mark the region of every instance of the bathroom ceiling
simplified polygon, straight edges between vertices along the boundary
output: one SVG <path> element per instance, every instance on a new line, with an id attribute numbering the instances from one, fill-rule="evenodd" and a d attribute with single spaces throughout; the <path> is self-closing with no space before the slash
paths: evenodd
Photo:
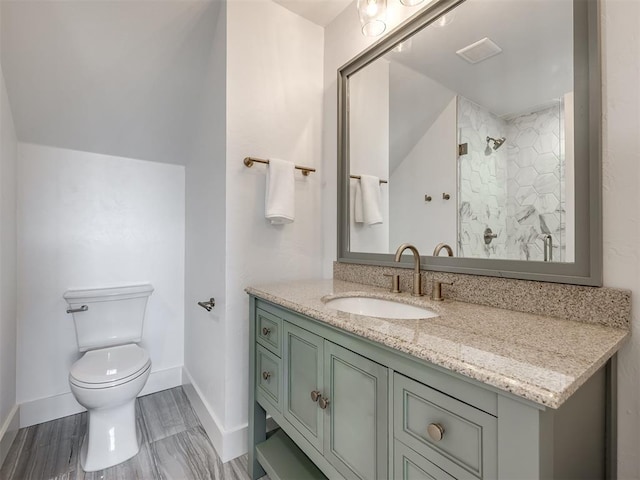
<path id="1" fill-rule="evenodd" d="M 324 27 L 333 21 L 353 0 L 273 0 L 289 10 L 318 25 Z"/>
<path id="2" fill-rule="evenodd" d="M 192 144 L 193 133 L 200 125 L 203 92 L 210 72 L 218 67 L 211 60 L 221 2 L 183 1 L 5 1 L 1 1 L 1 59 L 18 138 L 23 142 L 139 159 L 181 164 L 187 161 Z"/>

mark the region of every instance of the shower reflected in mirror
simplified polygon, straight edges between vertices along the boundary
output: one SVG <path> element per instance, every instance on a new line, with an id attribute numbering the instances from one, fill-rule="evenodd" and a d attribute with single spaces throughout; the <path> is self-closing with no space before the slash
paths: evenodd
<path id="1" fill-rule="evenodd" d="M 487 145 L 485 149 L 485 155 L 489 155 L 492 153 L 491 149 L 496 150 L 502 146 L 506 140 L 505 136 L 498 139 L 497 139 L 487 136 L 486 139 Z M 493 147 L 491 147 L 490 142 L 493 142 Z"/>

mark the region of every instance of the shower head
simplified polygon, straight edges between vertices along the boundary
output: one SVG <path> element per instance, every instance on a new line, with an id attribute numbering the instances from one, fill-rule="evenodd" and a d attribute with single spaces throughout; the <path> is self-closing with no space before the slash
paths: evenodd
<path id="1" fill-rule="evenodd" d="M 498 139 L 496 139 L 488 136 L 486 137 L 487 145 L 487 151 L 489 148 L 489 142 L 493 142 L 493 150 L 496 150 L 502 146 L 506 140 L 506 137 L 502 137 Z"/>

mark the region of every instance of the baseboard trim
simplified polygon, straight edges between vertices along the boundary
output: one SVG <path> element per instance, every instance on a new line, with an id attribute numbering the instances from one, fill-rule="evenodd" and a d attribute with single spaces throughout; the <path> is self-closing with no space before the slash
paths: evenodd
<path id="1" fill-rule="evenodd" d="M 15 403 L 4 422 L 0 428 L 0 467 L 1 467 L 17 434 L 20 427 L 20 413 L 19 406 Z"/>
<path id="2" fill-rule="evenodd" d="M 41 423 L 71 415 L 83 412 L 86 409 L 78 403 L 72 393 L 68 392 L 63 394 L 44 398 L 20 404 L 19 426 L 21 428 Z M 182 385 L 182 367 L 175 367 L 167 369 L 153 372 L 152 371 L 145 386 L 139 396 L 143 396 L 152 393 L 176 387 Z"/>
<path id="3" fill-rule="evenodd" d="M 183 388 L 192 406 L 223 463 L 233 459 L 247 452 L 248 444 L 248 425 L 246 424 L 231 430 L 225 430 L 209 404 L 205 399 L 197 385 L 194 381 L 187 368 L 183 366 Z"/>

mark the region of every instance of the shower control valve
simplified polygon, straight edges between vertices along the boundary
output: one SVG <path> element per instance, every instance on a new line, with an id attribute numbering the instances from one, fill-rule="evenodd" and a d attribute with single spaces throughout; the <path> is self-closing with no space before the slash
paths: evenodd
<path id="1" fill-rule="evenodd" d="M 498 234 L 493 232 L 491 228 L 487 227 L 484 232 L 483 236 L 485 244 L 489 245 L 492 241 L 492 240 L 498 237 Z"/>

